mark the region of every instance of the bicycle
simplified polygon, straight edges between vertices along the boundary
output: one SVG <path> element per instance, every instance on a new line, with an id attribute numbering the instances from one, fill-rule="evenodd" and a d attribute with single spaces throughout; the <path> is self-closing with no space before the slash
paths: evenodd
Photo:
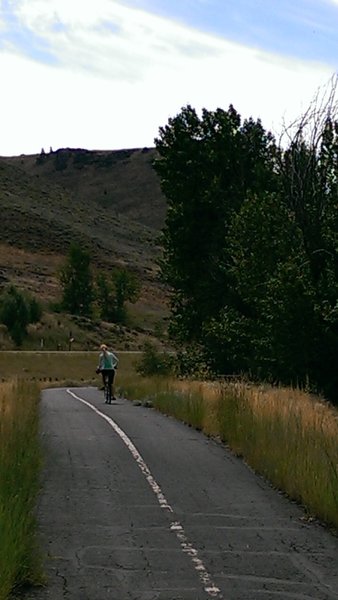
<path id="1" fill-rule="evenodd" d="M 113 352 L 109 351 L 106 344 L 101 344 L 100 348 L 99 363 L 96 370 L 97 374 L 101 372 L 104 386 L 104 397 L 105 403 L 111 404 L 115 397 L 113 396 L 114 388 L 115 370 L 118 364 L 118 359 Z"/>
<path id="2" fill-rule="evenodd" d="M 108 374 L 104 374 L 104 399 L 105 403 L 110 404 L 111 404 L 112 400 L 112 392 L 110 379 Z"/>
<path id="3" fill-rule="evenodd" d="M 112 400 L 116 400 L 115 396 L 113 396 L 112 391 L 113 384 L 115 375 L 115 370 L 111 369 L 108 370 L 97 368 L 96 373 L 102 373 L 104 388 L 103 386 L 104 398 L 105 403 L 110 404 L 112 403 Z"/>

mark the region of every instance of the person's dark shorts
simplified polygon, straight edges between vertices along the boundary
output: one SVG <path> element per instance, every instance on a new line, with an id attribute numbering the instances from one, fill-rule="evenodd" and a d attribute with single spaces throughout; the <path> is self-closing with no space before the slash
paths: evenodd
<path id="1" fill-rule="evenodd" d="M 108 382 L 111 384 L 113 384 L 115 376 L 115 370 L 113 369 L 102 369 L 101 372 L 102 376 L 105 380 L 106 377 L 108 377 Z"/>

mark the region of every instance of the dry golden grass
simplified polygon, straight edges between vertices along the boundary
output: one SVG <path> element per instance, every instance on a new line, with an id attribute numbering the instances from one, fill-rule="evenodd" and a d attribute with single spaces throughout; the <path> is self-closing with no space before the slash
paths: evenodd
<path id="1" fill-rule="evenodd" d="M 0 352 L 0 370 L 3 380 L 0 384 L 0 573 L 0 600 L 9 600 L 12 589 L 29 584 L 41 584 L 44 579 L 42 572 L 40 552 L 37 547 L 36 536 L 35 507 L 39 486 L 41 459 L 39 436 L 39 399 L 41 388 L 53 385 L 101 384 L 101 378 L 94 373 L 98 360 L 98 352 Z M 120 367 L 125 377 L 127 372 L 133 372 L 136 353 L 126 353 L 119 355 Z"/>
<path id="2" fill-rule="evenodd" d="M 11 245 L 1 244 L 0 246 L 0 273 L 5 277 L 14 285 L 22 289 L 36 294 L 41 302 L 57 301 L 56 300 L 60 294 L 60 287 L 57 278 L 57 272 L 65 258 L 60 255 L 44 252 L 32 252 L 17 248 Z"/>
<path id="3" fill-rule="evenodd" d="M 338 527 L 338 413 L 336 409 L 320 399 L 299 390 L 238 385 L 224 389 L 218 406 L 221 436 L 259 472 L 263 474 L 275 485 L 306 506 L 310 513 Z"/>
<path id="4" fill-rule="evenodd" d="M 13 587 L 31 583 L 37 583 L 42 581 L 40 559 L 36 544 L 36 527 L 34 513 L 39 484 L 40 450 L 38 435 L 38 419 L 39 387 L 31 382 L 14 380 L 0 384 L 0 551 L 0 600 L 7 600 Z"/>
<path id="5" fill-rule="evenodd" d="M 249 385 L 245 383 L 226 384 L 206 382 L 167 380 L 141 380 L 136 376 L 125 383 L 126 391 L 131 399 L 150 399 L 156 408 L 194 426 L 208 434 L 219 438 L 229 446 L 233 452 L 242 457 L 254 470 L 263 475 L 275 486 L 306 507 L 307 512 L 338 529 L 338 410 L 316 397 L 296 389 Z"/>
<path id="6" fill-rule="evenodd" d="M 74 382 L 80 384 L 86 383 L 95 385 L 101 381 L 95 371 L 98 361 L 99 352 L 86 351 L 68 352 L 29 351 L 25 352 L 19 351 L 0 352 L 0 371 L 2 380 L 8 380 L 14 378 L 18 378 L 26 380 L 35 380 L 42 383 L 62 385 L 62 383 Z M 138 356 L 140 356 L 140 352 L 117 352 L 119 362 L 118 377 L 120 372 L 125 374 L 133 371 L 133 365 Z"/>
<path id="7" fill-rule="evenodd" d="M 116 379 L 116 390 L 130 400 L 151 401 L 156 408 L 194 426 L 207 434 L 220 438 L 237 454 L 243 457 L 252 468 L 266 477 L 272 484 L 303 504 L 309 513 L 338 528 L 338 410 L 318 398 L 297 389 L 250 385 L 242 382 L 228 384 L 157 378 L 143 378 L 136 372 L 136 364 L 141 356 L 141 352 L 118 352 L 120 361 Z M 5 378 L 16 376 L 30 380 L 36 378 L 41 386 L 62 385 L 100 385 L 101 379 L 95 374 L 98 352 L 10 352 L 0 354 L 0 371 Z"/>

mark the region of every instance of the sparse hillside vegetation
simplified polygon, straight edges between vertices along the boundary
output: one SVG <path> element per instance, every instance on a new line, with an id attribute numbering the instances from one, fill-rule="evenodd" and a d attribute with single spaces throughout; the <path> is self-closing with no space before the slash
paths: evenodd
<path id="1" fill-rule="evenodd" d="M 151 148 L 109 151 L 90 151 L 83 149 L 71 149 L 67 148 L 44 154 L 5 158 L 1 159 L 8 165 L 22 171 L 26 176 L 26 181 L 34 182 L 37 189 L 58 189 L 69 195 L 76 204 L 80 203 L 85 207 L 89 204 L 98 208 L 103 207 L 115 217 L 123 217 L 157 231 L 163 226 L 166 210 L 166 206 L 160 187 L 158 178 L 152 167 L 152 163 L 156 155 L 156 150 Z"/>
<path id="2" fill-rule="evenodd" d="M 41 323 L 29 328 L 30 335 L 22 346 L 36 347 L 42 341 L 54 350 L 58 344 L 67 345 L 65 330 L 76 331 L 76 344 L 78 348 L 91 347 L 104 337 L 123 348 L 135 346 L 137 350 L 156 331 L 165 332 L 163 321 L 168 313 L 167 294 L 166 287 L 159 281 L 159 268 L 157 262 L 161 254 L 158 238 L 165 219 L 166 205 L 152 162 L 156 153 L 154 148 L 116 151 L 89 151 L 82 149 L 60 149 L 55 152 L 42 152 L 38 155 L 0 158 L 0 208 L 2 216 L 2 225 L 0 233 L 0 292 L 12 284 L 36 297 L 43 305 L 45 316 Z M 61 290 L 58 273 L 73 242 L 90 254 L 94 272 L 103 274 L 109 281 L 114 270 L 126 270 L 135 276 L 140 283 L 140 293 L 137 301 L 128 308 L 128 322 L 122 326 L 96 321 L 83 327 L 70 316 L 60 314 L 54 318 L 53 309 L 61 300 Z M 11 348 L 13 344 L 1 327 L 0 336 L 0 347 Z M 56 323 L 62 323 L 64 331 L 60 339 L 60 326 Z"/>

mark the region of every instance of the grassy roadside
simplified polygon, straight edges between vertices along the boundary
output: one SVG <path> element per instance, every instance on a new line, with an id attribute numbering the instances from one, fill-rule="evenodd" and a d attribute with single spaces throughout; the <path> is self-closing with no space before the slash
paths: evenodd
<path id="1" fill-rule="evenodd" d="M 263 475 L 275 486 L 303 504 L 308 515 L 318 518 L 338 531 L 338 411 L 320 400 L 298 390 L 248 385 L 243 383 L 225 384 L 205 382 L 182 381 L 160 378 L 143 378 L 136 373 L 135 365 L 141 353 L 121 352 L 116 384 L 119 393 L 130 400 L 140 400 L 212 436 L 218 437 L 254 469 Z M 42 576 L 35 536 L 34 510 L 39 489 L 39 474 L 41 462 L 38 428 L 38 408 L 41 387 L 75 385 L 99 385 L 100 379 L 95 373 L 97 352 L 0 352 L 0 459 L 0 600 L 8 600 L 12 586 L 42 582 Z"/>
<path id="2" fill-rule="evenodd" d="M 39 432 L 39 402 L 41 389 L 48 386 L 81 385 L 96 385 L 102 381 L 95 373 L 99 353 L 91 352 L 10 352 L 0 352 L 0 600 L 8 600 L 16 590 L 28 585 L 43 584 L 42 558 L 38 548 L 35 512 L 40 483 L 40 474 L 42 459 Z M 125 374 L 133 371 L 133 364 L 138 353 L 126 353 L 119 355 L 121 368 Z"/>
<path id="3" fill-rule="evenodd" d="M 6 381 L 14 377 L 25 380 L 61 386 L 75 384 L 97 385 L 101 380 L 95 372 L 98 361 L 99 352 L 85 351 L 26 351 L 22 352 L 18 351 L 2 351 L 0 354 L 0 381 Z M 122 352 L 116 351 L 119 359 L 119 366 L 118 373 L 134 373 L 134 366 L 135 360 L 140 356 L 140 352 Z"/>
<path id="4" fill-rule="evenodd" d="M 0 384 L 0 566 L 0 600 L 7 600 L 10 593 L 15 587 L 42 582 L 41 564 L 35 537 L 36 533 L 36 526 L 34 513 L 39 486 L 39 477 L 41 456 L 38 435 L 38 409 L 40 390 L 36 384 L 14 380 L 10 382 Z"/>
<path id="5" fill-rule="evenodd" d="M 124 381 L 122 387 L 125 396 L 131 399 L 141 398 L 163 412 L 187 423 L 209 435 L 216 437 L 228 445 L 235 454 L 243 458 L 257 473 L 261 474 L 277 488 L 304 506 L 307 514 L 324 522 L 338 532 L 338 411 L 332 406 L 305 392 L 289 388 L 272 388 L 268 386 L 255 386 L 242 383 L 227 384 L 157 379 L 141 379 L 136 375 Z"/>

